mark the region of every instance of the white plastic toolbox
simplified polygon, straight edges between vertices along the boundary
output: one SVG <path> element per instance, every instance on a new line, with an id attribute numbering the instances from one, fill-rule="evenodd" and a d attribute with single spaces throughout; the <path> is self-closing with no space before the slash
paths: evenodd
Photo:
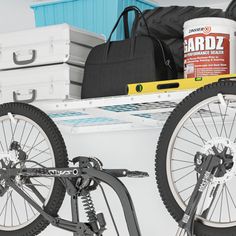
<path id="1" fill-rule="evenodd" d="M 12 70 L 0 71 L 0 103 L 16 101 L 29 103 L 34 101 L 62 99 L 62 100 L 70 98 L 80 98 L 81 92 L 81 87 L 83 80 L 83 75 L 84 71 L 83 68 L 72 66 L 65 63 L 61 64 L 48 66 L 35 67 Z"/>
<path id="2" fill-rule="evenodd" d="M 76 65 L 84 66 L 86 60 L 91 48 L 99 44 L 104 43 L 105 40 L 103 36 L 88 32 L 87 31 L 74 28 L 66 24 L 65 24 L 43 27 L 22 31 L 0 34 L 0 70 L 23 67 L 27 67 L 60 63 L 66 63 Z"/>

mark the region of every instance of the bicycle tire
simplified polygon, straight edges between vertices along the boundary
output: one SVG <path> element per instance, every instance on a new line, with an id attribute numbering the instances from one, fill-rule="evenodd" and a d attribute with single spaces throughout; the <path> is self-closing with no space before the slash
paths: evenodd
<path id="1" fill-rule="evenodd" d="M 33 124 L 37 124 L 43 131 L 47 137 L 49 141 L 53 151 L 53 156 L 55 163 L 55 167 L 60 168 L 67 167 L 68 165 L 67 152 L 65 144 L 61 134 L 57 127 L 51 119 L 43 112 L 37 108 L 27 104 L 19 103 L 9 103 L 0 105 L 0 118 L 6 116 L 10 113 L 15 116 L 25 117 L 26 120 L 32 121 Z M 16 226 L 20 229 L 15 229 L 14 226 L 12 230 L 10 225 L 7 230 L 0 230 L 0 235 L 5 236 L 32 236 L 37 235 L 45 229 L 50 223 L 41 215 L 36 214 L 37 218 L 36 218 L 29 224 L 25 224 L 25 227 Z M 55 179 L 51 188 L 50 196 L 48 198 L 47 203 L 44 207 L 45 212 L 52 216 L 56 217 L 59 210 L 61 206 L 65 196 L 65 189 L 61 182 L 57 179 Z M 14 212 L 14 208 L 12 211 Z"/>
<path id="2" fill-rule="evenodd" d="M 177 138 L 181 133 L 181 128 L 185 127 L 185 123 L 181 123 L 186 115 L 193 109 L 197 106 L 204 101 L 209 101 L 207 100 L 218 95 L 216 94 L 221 94 L 224 96 L 228 95 L 232 96 L 236 98 L 236 83 L 232 81 L 224 81 L 209 85 L 197 90 L 185 98 L 175 109 L 167 120 L 160 135 L 157 147 L 156 154 L 155 165 L 156 179 L 160 195 L 167 209 L 172 217 L 178 222 L 182 219 L 184 213 L 184 209 L 177 198 L 172 186 L 172 183 L 170 183 L 170 176 L 171 174 L 169 169 L 168 158 L 169 153 L 172 152 L 175 146 L 171 146 L 171 142 L 175 142 Z M 207 223 L 196 221 L 194 227 L 195 235 L 202 236 L 235 236 L 236 234 L 236 223 L 235 223 L 229 227 L 224 227 L 220 224 L 216 224 L 212 225 Z M 175 158 L 178 160 L 176 153 L 175 154 Z M 188 143 L 190 136 L 186 140 Z M 179 131 L 178 129 L 178 125 L 180 125 Z M 187 154 L 192 154 L 194 153 L 185 153 Z M 175 183 L 177 185 L 177 179 Z M 173 136 L 175 139 L 173 141 Z M 228 224 L 224 224 L 227 226 Z"/>

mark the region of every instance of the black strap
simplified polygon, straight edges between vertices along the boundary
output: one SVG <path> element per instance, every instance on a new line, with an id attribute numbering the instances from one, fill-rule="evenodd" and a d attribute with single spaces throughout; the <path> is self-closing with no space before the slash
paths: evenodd
<path id="1" fill-rule="evenodd" d="M 127 14 L 132 11 L 136 12 L 137 15 L 140 15 L 144 22 L 145 26 L 146 26 L 148 35 L 150 35 L 149 30 L 145 17 L 144 18 L 143 14 L 139 8 L 135 6 L 130 6 L 124 9 L 124 10 L 119 17 L 115 25 L 112 30 L 110 35 L 107 41 L 108 42 L 110 42 L 113 34 L 118 26 L 120 21 L 123 17 L 126 18 L 126 24 L 127 22 L 126 27 L 128 24 L 128 18 Z M 137 26 L 135 28 L 134 26 L 133 32 L 135 29 L 135 33 L 136 33 Z M 131 34 L 133 35 L 131 37 L 135 37 L 135 34 Z"/>
<path id="2" fill-rule="evenodd" d="M 124 33 L 125 39 L 128 39 L 130 37 L 129 32 L 129 26 L 128 17 L 128 13 L 123 16 L 124 29 Z"/>
<path id="3" fill-rule="evenodd" d="M 127 11 L 123 17 L 124 29 L 124 33 L 125 39 L 126 39 L 130 38 L 130 34 L 129 23 L 129 15 Z M 135 17 L 134 22 L 136 22 L 139 17 L 139 13 L 137 11 L 133 11 L 135 12 Z"/>
<path id="4" fill-rule="evenodd" d="M 145 17 L 143 13 L 141 11 L 141 14 L 139 14 L 138 18 L 143 21 L 144 24 L 146 29 L 147 33 L 146 35 L 148 36 L 152 35 L 150 34 L 150 30 L 149 28 Z M 133 37 L 137 36 L 137 30 L 140 22 L 139 20 L 135 20 L 132 30 L 131 37 Z"/>
<path id="5" fill-rule="evenodd" d="M 124 10 L 119 17 L 115 25 L 112 30 L 110 35 L 107 41 L 106 46 L 104 57 L 104 61 L 107 61 L 107 59 L 110 47 L 111 41 L 112 36 L 119 24 L 121 19 L 130 12 L 132 11 L 136 12 L 137 15 L 140 15 L 144 22 L 147 29 L 147 35 L 151 36 L 150 35 L 149 29 L 145 18 L 143 15 L 143 14 L 140 9 L 135 6 L 130 6 L 124 9 Z M 131 37 L 128 37 L 132 39 L 131 46 L 130 54 L 132 58 L 132 56 L 134 52 L 136 35 L 137 23 L 136 25 L 132 31 Z M 126 18 L 127 22 L 125 23 L 128 23 L 128 17 Z"/>

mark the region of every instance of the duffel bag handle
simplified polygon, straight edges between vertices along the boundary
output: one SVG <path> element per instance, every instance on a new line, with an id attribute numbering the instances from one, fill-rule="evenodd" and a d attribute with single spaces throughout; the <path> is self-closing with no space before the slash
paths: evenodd
<path id="1" fill-rule="evenodd" d="M 150 35 L 150 34 L 148 26 L 145 18 L 143 14 L 139 8 L 135 6 L 130 6 L 124 9 L 124 10 L 119 17 L 108 39 L 106 44 L 106 48 L 104 57 L 104 61 L 107 61 L 107 59 L 109 52 L 111 40 L 113 34 L 118 26 L 119 23 L 122 18 L 123 17 L 131 11 L 135 11 L 136 13 L 140 15 L 144 22 L 147 29 L 147 33 L 149 37 Z M 136 35 L 136 31 L 135 33 L 137 27 L 134 27 L 136 28 L 132 30 L 131 40 L 132 39 L 130 55 L 133 56 L 135 44 Z"/>
<path id="2" fill-rule="evenodd" d="M 128 12 L 133 11 L 134 11 L 138 14 L 140 15 L 144 22 L 147 29 L 148 36 L 149 35 L 150 35 L 148 26 L 145 18 L 143 14 L 139 8 L 135 6 L 130 6 L 124 9 L 124 10 L 119 17 L 113 29 L 112 30 L 110 35 L 107 41 L 108 44 L 111 40 L 113 34 L 118 26 L 121 19 L 126 16 Z"/>
<path id="3" fill-rule="evenodd" d="M 123 17 L 124 29 L 124 33 L 125 39 L 126 39 L 130 38 L 130 34 L 129 21 L 129 16 L 128 12 L 126 12 Z M 139 13 L 137 11 L 133 11 L 135 12 L 135 17 L 134 22 L 136 22 L 139 16 Z"/>

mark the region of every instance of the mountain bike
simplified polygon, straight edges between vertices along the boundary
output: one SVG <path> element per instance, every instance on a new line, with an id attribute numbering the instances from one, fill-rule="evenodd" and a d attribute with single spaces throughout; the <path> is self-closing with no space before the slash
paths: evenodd
<path id="1" fill-rule="evenodd" d="M 120 179 L 126 177 L 147 177 L 148 173 L 140 171 L 130 171 L 126 169 L 105 169 L 101 161 L 93 157 L 76 156 L 69 161 L 65 144 L 62 135 L 52 120 L 42 111 L 28 104 L 18 103 L 8 103 L 0 106 L 0 235 L 7 236 L 17 235 L 21 236 L 38 235 L 50 224 L 56 227 L 72 232 L 74 236 L 102 236 L 107 228 L 106 221 L 103 213 L 96 213 L 91 192 L 100 190 L 102 192 L 118 236 L 119 234 L 103 186 L 105 184 L 110 186 L 116 193 L 122 205 L 130 236 L 141 236 L 140 230 L 133 202 L 127 189 Z M 163 201 L 170 213 L 179 224 L 180 228 L 177 235 L 217 236 L 224 235 L 229 236 L 236 235 L 236 208 L 234 187 L 236 170 L 235 160 L 236 147 L 235 143 L 236 137 L 235 129 L 236 111 L 236 82 L 228 80 L 212 84 L 197 90 L 184 99 L 174 110 L 164 126 L 158 142 L 156 156 L 156 175 L 158 187 Z M 71 221 L 61 218 L 58 214 L 66 193 L 71 197 Z M 87 222 L 80 222 L 78 200 L 82 201 L 87 218 Z M 70 162 L 73 167 L 68 167 Z"/>

